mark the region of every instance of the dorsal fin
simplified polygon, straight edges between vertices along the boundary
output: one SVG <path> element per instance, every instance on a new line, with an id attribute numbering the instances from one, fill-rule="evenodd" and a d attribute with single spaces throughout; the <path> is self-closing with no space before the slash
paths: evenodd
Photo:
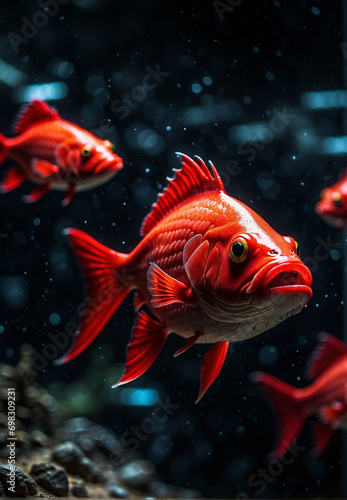
<path id="1" fill-rule="evenodd" d="M 212 162 L 209 162 L 212 170 L 212 174 L 207 166 L 201 158 L 197 157 L 201 165 L 186 155 L 181 153 L 177 153 L 182 159 L 182 170 L 174 169 L 175 175 L 173 179 L 168 178 L 168 185 L 158 197 L 157 202 L 152 205 L 152 209 L 145 219 L 141 229 L 141 235 L 144 236 L 154 227 L 172 210 L 178 206 L 181 202 L 185 201 L 190 197 L 202 193 L 212 191 L 221 191 L 225 192 L 222 180 L 219 175 Z"/>
<path id="2" fill-rule="evenodd" d="M 342 356 L 347 356 L 347 347 L 338 339 L 332 335 L 327 333 L 323 333 L 320 337 L 320 343 L 317 348 L 307 366 L 307 373 L 310 379 L 315 379 L 319 377 L 323 373 Z"/>
<path id="3" fill-rule="evenodd" d="M 18 134 L 22 133 L 30 128 L 31 126 L 36 124 L 41 121 L 46 121 L 59 119 L 60 117 L 57 111 L 53 108 L 49 106 L 46 102 L 38 100 L 34 100 L 29 104 L 24 106 L 21 110 L 17 116 L 15 120 L 12 128 L 14 133 Z"/>

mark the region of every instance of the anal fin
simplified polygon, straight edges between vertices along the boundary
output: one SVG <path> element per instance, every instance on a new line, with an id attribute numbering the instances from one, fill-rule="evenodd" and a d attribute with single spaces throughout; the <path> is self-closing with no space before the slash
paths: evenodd
<path id="1" fill-rule="evenodd" d="M 141 376 L 152 364 L 158 356 L 161 350 L 164 345 L 168 335 L 165 326 L 161 323 L 156 321 L 149 316 L 144 311 L 140 311 L 136 319 L 133 329 L 130 343 L 128 344 L 126 358 L 126 363 L 123 375 L 119 381 L 111 387 L 114 388 L 134 380 Z"/>
<path id="2" fill-rule="evenodd" d="M 50 191 L 52 187 L 50 183 L 48 183 L 36 188 L 34 188 L 29 195 L 24 195 L 23 197 L 23 201 L 27 203 L 31 203 L 35 202 L 39 200 L 46 194 Z"/>
<path id="3" fill-rule="evenodd" d="M 331 424 L 335 428 L 337 427 L 337 423 L 347 412 L 346 405 L 341 402 L 335 402 L 330 405 L 320 408 L 319 413 L 323 422 L 327 424 Z"/>
<path id="4" fill-rule="evenodd" d="M 185 305 L 195 305 L 195 299 L 192 288 L 177 280 L 165 273 L 159 266 L 152 262 L 149 267 L 147 275 L 148 283 L 148 289 L 152 297 L 151 303 L 153 307 L 162 307 L 177 303 L 181 303 Z"/>
<path id="5" fill-rule="evenodd" d="M 316 457 L 322 454 L 330 442 L 335 432 L 335 428 L 328 424 L 322 422 L 319 420 L 314 423 L 314 443 L 315 441 L 314 453 Z"/>
<path id="6" fill-rule="evenodd" d="M 0 184 L 0 193 L 6 193 L 12 191 L 18 188 L 25 182 L 26 178 L 25 173 L 21 171 L 18 167 L 13 166 L 6 171 L 5 175 Z"/>
<path id="7" fill-rule="evenodd" d="M 66 194 L 61 204 L 64 207 L 68 205 L 72 200 L 76 193 L 77 189 L 76 185 L 74 184 L 69 184 Z"/>
<path id="8" fill-rule="evenodd" d="M 196 334 L 192 336 L 187 339 L 186 345 L 179 349 L 175 352 L 174 357 L 176 357 L 182 354 L 188 350 L 201 336 L 202 334 L 201 332 L 197 332 Z"/>
<path id="9" fill-rule="evenodd" d="M 229 342 L 217 342 L 205 355 L 203 363 L 201 372 L 200 385 L 200 389 L 198 397 L 195 403 L 198 403 L 206 392 L 209 387 L 215 380 L 218 376 L 224 363 L 228 350 Z"/>

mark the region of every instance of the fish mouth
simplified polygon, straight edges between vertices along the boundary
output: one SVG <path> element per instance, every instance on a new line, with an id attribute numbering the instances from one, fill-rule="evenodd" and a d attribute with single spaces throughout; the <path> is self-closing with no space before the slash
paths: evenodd
<path id="1" fill-rule="evenodd" d="M 107 173 L 113 171 L 118 171 L 122 169 L 123 167 L 123 160 L 119 157 L 115 155 L 113 155 L 103 160 L 99 163 L 96 166 L 94 170 L 94 174 Z"/>
<path id="2" fill-rule="evenodd" d="M 315 209 L 317 215 L 321 216 L 328 215 L 332 215 L 337 216 L 337 213 L 333 206 L 321 202 L 316 204 Z"/>
<path id="3" fill-rule="evenodd" d="M 323 204 L 322 203 L 318 203 L 315 208 L 316 213 L 332 226 L 340 228 L 347 227 L 347 221 L 344 220 L 344 216 L 341 212 L 337 212 L 332 206 Z"/>
<path id="4" fill-rule="evenodd" d="M 311 288 L 312 278 L 310 271 L 302 262 L 291 262 L 285 261 L 278 263 L 268 263 L 256 273 L 251 282 L 243 287 L 246 294 L 252 294 L 256 292 L 259 297 L 265 297 L 277 294 L 291 294 L 304 295 L 306 299 L 304 305 L 311 299 L 313 293 Z"/>

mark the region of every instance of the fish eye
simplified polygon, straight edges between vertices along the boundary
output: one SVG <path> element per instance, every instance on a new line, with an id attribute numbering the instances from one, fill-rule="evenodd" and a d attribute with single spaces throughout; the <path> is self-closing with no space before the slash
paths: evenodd
<path id="1" fill-rule="evenodd" d="M 104 143 L 104 145 L 108 148 L 114 153 L 115 151 L 115 146 L 111 141 L 107 140 L 105 140 Z"/>
<path id="2" fill-rule="evenodd" d="M 343 200 L 343 198 L 341 193 L 336 191 L 332 193 L 332 199 L 334 203 L 335 206 L 340 207 L 344 205 Z"/>
<path id="3" fill-rule="evenodd" d="M 92 146 L 87 144 L 83 146 L 82 145 L 81 152 L 81 156 L 84 158 L 89 158 L 91 156 L 92 150 Z"/>
<path id="4" fill-rule="evenodd" d="M 300 257 L 300 247 L 299 245 L 295 240 L 294 244 L 295 242 L 295 250 L 298 257 Z"/>
<path id="5" fill-rule="evenodd" d="M 247 259 L 249 251 L 248 244 L 248 243 L 244 238 L 240 237 L 239 236 L 232 244 L 229 251 L 229 257 L 233 263 L 237 264 L 242 263 Z"/>

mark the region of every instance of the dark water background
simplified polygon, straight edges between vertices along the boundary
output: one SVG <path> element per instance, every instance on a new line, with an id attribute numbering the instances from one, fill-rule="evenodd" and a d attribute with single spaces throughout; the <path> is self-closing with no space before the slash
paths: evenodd
<path id="1" fill-rule="evenodd" d="M 211 497 L 236 496 L 242 492 L 250 496 L 275 497 L 341 496 L 342 433 L 338 433 L 322 457 L 312 460 L 310 427 L 308 423 L 297 444 L 306 448 L 290 465 L 276 467 L 259 484 L 259 468 L 268 470 L 268 458 L 275 432 L 275 422 L 267 404 L 247 378 L 252 371 L 265 370 L 297 386 L 305 386 L 304 367 L 321 330 L 342 337 L 342 291 L 341 232 L 320 222 L 313 210 L 322 188 L 334 182 L 345 166 L 344 156 L 320 155 L 299 145 L 306 132 L 323 137 L 342 134 L 342 110 L 308 111 L 301 103 L 302 94 L 309 91 L 340 90 L 342 86 L 342 10 L 340 2 L 265 2 L 235 1 L 233 10 L 218 14 L 213 2 L 172 3 L 155 1 L 108 2 L 100 0 L 70 0 L 45 22 L 38 15 L 44 3 L 20 1 L 1 4 L 0 59 L 23 73 L 17 74 L 0 67 L 0 131 L 9 136 L 11 122 L 21 103 L 27 85 L 60 82 L 50 90 L 57 99 L 50 102 L 58 108 L 62 116 L 113 141 L 126 167 L 112 182 L 79 194 L 67 208 L 60 207 L 61 193 L 53 192 L 34 205 L 24 205 L 19 198 L 30 186 L 0 197 L 0 233 L 8 235 L 0 240 L 0 345 L 2 361 L 16 363 L 21 343 L 31 343 L 40 355 L 51 341 L 48 336 L 64 330 L 69 321 L 77 321 L 76 308 L 84 298 L 81 273 L 61 231 L 68 226 L 80 228 L 116 250 L 128 252 L 138 243 L 140 224 L 174 167 L 180 167 L 175 150 L 212 160 L 224 177 L 227 192 L 251 206 L 281 234 L 293 236 L 300 244 L 302 255 L 312 270 L 314 297 L 305 310 L 267 333 L 235 347 L 235 353 L 229 354 L 221 375 L 199 404 L 195 405 L 204 347 L 197 346 L 175 360 L 171 356 L 183 341 L 171 335 L 159 358 L 146 374 L 126 388 L 153 389 L 136 393 L 109 389 L 122 372 L 125 351 L 134 317 L 131 295 L 89 349 L 69 365 L 58 367 L 41 362 L 38 378 L 72 415 L 85 415 L 112 428 L 120 435 L 143 423 L 157 406 L 155 395 L 178 405 L 173 414 L 138 442 L 138 450 L 154 462 L 167 482 L 192 487 Z M 262 122 L 267 130 L 274 111 L 294 114 L 280 133 L 266 133 L 252 161 L 235 127 L 252 122 Z M 159 67 L 166 74 L 152 91 L 133 90 L 142 84 L 147 74 Z M 21 41 L 9 34 L 28 35 L 27 19 L 43 25 Z M 230 160 L 237 161 L 241 173 L 230 177 Z M 133 95 L 129 105 L 120 102 L 125 94 Z M 147 406 L 130 404 L 140 396 Z"/>

